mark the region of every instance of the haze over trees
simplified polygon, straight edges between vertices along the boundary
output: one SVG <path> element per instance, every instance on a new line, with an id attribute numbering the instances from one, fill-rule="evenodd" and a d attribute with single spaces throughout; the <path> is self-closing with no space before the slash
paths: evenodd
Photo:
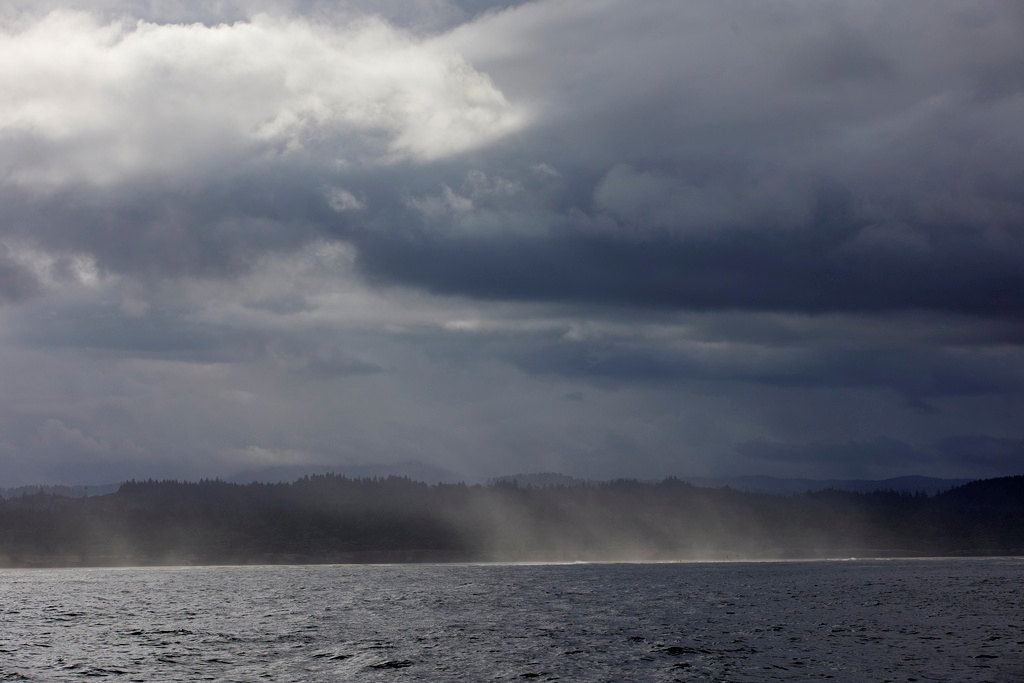
<path id="1" fill-rule="evenodd" d="M 626 480 L 597 484 L 524 488 L 513 483 L 428 485 L 402 478 L 360 479 L 318 474 L 285 484 L 235 484 L 218 481 L 130 481 L 113 494 L 74 499 L 40 492 L 0 502 L 0 566 L 73 566 L 139 564 L 478 561 L 619 561 L 941 555 L 1024 554 L 1024 476 L 976 481 L 936 495 L 883 492 L 864 493 L 827 491 L 786 496 L 697 487 L 672 478 L 655 484 Z"/>

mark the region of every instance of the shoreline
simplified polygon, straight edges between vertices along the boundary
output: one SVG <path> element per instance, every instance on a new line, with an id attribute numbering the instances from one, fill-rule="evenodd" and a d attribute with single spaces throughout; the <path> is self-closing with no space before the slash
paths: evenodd
<path id="1" fill-rule="evenodd" d="M 381 561 L 311 562 L 193 563 L 62 564 L 0 564 L 0 571 L 121 570 L 255 569 L 260 568 L 361 567 L 449 566 L 454 567 L 511 567 L 607 565 L 693 565 L 748 564 L 787 564 L 915 561 L 919 562 L 961 560 L 967 561 L 996 560 L 1024 560 L 1024 552 L 999 554 L 921 555 L 870 555 L 811 557 L 736 558 L 720 559 L 709 558 L 653 560 L 645 559 L 569 560 L 461 560 L 442 561 L 433 560 L 394 562 Z"/>

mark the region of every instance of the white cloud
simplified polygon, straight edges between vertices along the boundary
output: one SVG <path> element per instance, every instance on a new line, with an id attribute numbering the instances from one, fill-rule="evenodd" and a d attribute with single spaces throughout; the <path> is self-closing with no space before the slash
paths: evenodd
<path id="1" fill-rule="evenodd" d="M 438 42 L 413 37 L 378 19 L 365 19 L 341 28 L 262 16 L 249 21 L 214 26 L 116 22 L 103 25 L 86 13 L 59 11 L 0 36 L 0 142 L 7 180 L 23 185 L 51 185 L 74 181 L 109 183 L 140 172 L 188 170 L 203 162 L 231 163 L 255 152 L 276 157 L 302 152 L 332 163 L 438 159 L 486 144 L 522 125 L 524 114 L 512 106 L 488 78 Z"/>
<path id="2" fill-rule="evenodd" d="M 331 187 L 326 192 L 328 203 L 331 208 L 340 213 L 362 210 L 366 208 L 365 202 L 346 189 L 338 187 Z"/>

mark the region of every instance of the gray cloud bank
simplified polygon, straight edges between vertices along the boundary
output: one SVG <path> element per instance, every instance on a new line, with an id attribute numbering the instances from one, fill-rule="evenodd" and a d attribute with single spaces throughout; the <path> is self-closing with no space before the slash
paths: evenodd
<path id="1" fill-rule="evenodd" d="M 807 470 L 830 476 L 944 472 L 954 477 L 1019 471 L 1019 418 L 1024 396 L 1024 11 L 1014 2 L 635 3 L 569 0 L 522 3 L 367 2 L 275 2 L 202 8 L 176 3 L 13 4 L 0 15 L 0 366 L 11 387 L 0 404 L 0 448 L 11 480 L 227 473 L 276 464 L 422 460 L 477 475 L 537 468 L 598 476 L 774 472 L 780 458 L 753 458 L 749 443 L 808 444 Z M 982 445 L 982 438 L 1015 445 L 995 464 L 937 442 Z"/>

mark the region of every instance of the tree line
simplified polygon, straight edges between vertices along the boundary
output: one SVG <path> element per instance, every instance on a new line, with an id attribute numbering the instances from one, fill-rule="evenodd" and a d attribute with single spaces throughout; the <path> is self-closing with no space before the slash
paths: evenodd
<path id="1" fill-rule="evenodd" d="M 939 555 L 1024 555 L 1024 476 L 976 481 L 936 495 L 889 492 L 858 493 L 827 491 L 786 496 L 697 487 L 673 478 L 650 484 L 630 480 L 533 488 L 502 482 L 485 485 L 446 484 L 430 485 L 403 478 L 354 479 L 333 475 L 316 475 L 281 484 L 236 484 L 219 481 L 128 481 L 114 493 L 80 499 L 41 493 L 0 501 L 0 566 L 61 566 L 355 562 L 494 561 L 637 561 Z"/>

